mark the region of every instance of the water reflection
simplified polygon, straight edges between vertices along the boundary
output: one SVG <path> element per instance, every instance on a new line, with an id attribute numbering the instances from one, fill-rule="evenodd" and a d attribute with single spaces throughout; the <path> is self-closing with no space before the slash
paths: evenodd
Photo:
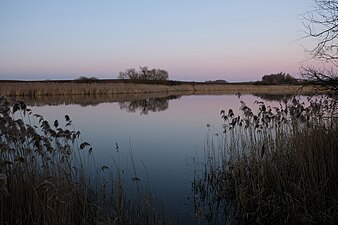
<path id="1" fill-rule="evenodd" d="M 265 101 L 281 101 L 286 100 L 286 101 L 291 99 L 291 98 L 295 96 L 295 94 L 254 94 L 254 96 L 258 97 Z M 306 97 L 310 96 L 309 97 L 315 96 L 313 95 L 301 95 Z"/>
<path id="2" fill-rule="evenodd" d="M 162 112 L 168 110 L 170 100 L 178 99 L 187 94 L 187 93 L 174 92 L 176 94 L 170 93 L 165 92 L 163 93 L 144 93 L 130 94 L 108 95 L 68 95 L 37 96 L 33 97 L 29 96 L 22 96 L 17 99 L 23 100 L 27 105 L 32 106 L 48 106 L 71 105 L 78 105 L 82 107 L 92 106 L 96 106 L 100 104 L 107 103 L 118 103 L 120 110 L 132 113 L 138 112 L 142 115 L 146 115 L 150 112 Z M 291 99 L 295 95 L 289 94 L 254 94 L 253 96 L 257 97 L 265 101 L 274 102 L 278 102 Z M 239 93 L 232 96 L 238 99 L 241 99 L 243 95 Z M 310 96 L 308 95 L 301 95 L 304 96 Z M 211 97 L 212 95 L 208 95 Z"/>
<path id="3" fill-rule="evenodd" d="M 47 106 L 70 105 L 78 105 L 83 107 L 90 106 L 96 106 L 103 103 L 112 103 L 117 102 L 121 105 L 121 109 L 125 109 L 129 112 L 134 112 L 139 108 L 145 114 L 150 111 L 156 112 L 163 111 L 167 109 L 169 100 L 176 99 L 181 97 L 180 93 L 173 95 L 169 93 L 141 93 L 137 94 L 130 94 L 108 95 L 60 95 L 33 96 L 21 96 L 16 98 L 24 101 L 27 105 L 32 106 Z"/>
<path id="4" fill-rule="evenodd" d="M 180 96 L 176 96 L 172 95 L 174 96 L 170 96 L 162 98 L 154 98 L 144 99 L 129 101 L 119 102 L 120 109 L 125 110 L 128 112 L 133 112 L 140 111 L 140 115 L 145 115 L 149 112 L 158 112 L 167 110 L 169 106 L 169 100 L 176 99 L 180 98 Z"/>
<path id="5" fill-rule="evenodd" d="M 239 114 L 239 109 L 242 101 L 256 112 L 257 105 L 253 104 L 259 97 L 250 95 L 217 95 L 183 96 L 177 95 L 173 96 L 168 93 L 126 95 L 112 96 L 67 96 L 41 97 L 37 99 L 24 99 L 27 104 L 38 106 L 31 109 L 36 113 L 43 115 L 48 121 L 63 120 L 65 113 L 72 118 L 77 130 L 81 130 L 82 139 L 92 144 L 96 164 L 109 166 L 116 162 L 123 171 L 132 192 L 135 186 L 130 178 L 135 176 L 130 157 L 131 150 L 137 173 L 141 180 L 140 185 L 150 186 L 153 196 L 162 200 L 183 223 L 179 224 L 193 224 L 194 196 L 192 192 L 192 182 L 196 171 L 204 167 L 203 160 L 208 132 L 207 123 L 217 130 L 222 133 L 223 121 L 220 117 L 220 110 L 225 109 L 233 109 L 235 114 Z M 212 134 L 215 142 L 222 136 Z M 120 151 L 116 152 L 116 142 Z M 148 113 L 147 117 L 139 115 Z M 83 107 L 83 106 L 96 105 L 93 107 Z"/>
<path id="6" fill-rule="evenodd" d="M 262 100 L 269 101 L 281 101 L 290 99 L 295 95 L 289 94 L 256 94 L 253 96 L 256 96 L 262 99 Z"/>

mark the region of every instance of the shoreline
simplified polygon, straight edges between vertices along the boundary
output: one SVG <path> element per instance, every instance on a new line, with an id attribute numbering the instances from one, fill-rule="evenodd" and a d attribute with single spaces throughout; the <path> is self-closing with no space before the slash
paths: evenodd
<path id="1" fill-rule="evenodd" d="M 147 83 L 137 82 L 123 82 L 119 81 L 111 82 L 85 82 L 41 81 L 24 81 L 26 82 L 0 81 L 0 95 L 3 95 L 11 97 L 29 97 L 52 96 L 59 95 L 68 96 L 72 95 L 83 96 L 92 96 L 103 95 L 110 96 L 124 94 L 160 94 L 161 96 L 166 95 L 203 95 L 242 94 L 309 94 L 324 93 L 317 90 L 317 87 L 312 85 L 269 85 L 238 83 L 233 84 L 229 83 L 225 84 L 194 82 L 178 82 L 174 81 L 162 82 L 151 82 Z"/>

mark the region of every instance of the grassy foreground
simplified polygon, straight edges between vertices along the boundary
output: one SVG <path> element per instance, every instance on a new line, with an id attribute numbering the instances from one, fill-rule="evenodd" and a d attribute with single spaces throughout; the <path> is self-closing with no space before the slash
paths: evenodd
<path id="1" fill-rule="evenodd" d="M 240 116 L 234 115 L 233 110 L 221 110 L 221 115 L 224 120 L 223 133 L 219 133 L 211 128 L 205 153 L 205 166 L 202 173 L 196 176 L 194 183 L 196 215 L 201 216 L 207 214 L 206 218 L 213 224 L 223 224 L 225 220 L 230 224 L 338 224 L 338 135 L 337 102 L 332 99 L 323 98 L 311 100 L 308 107 L 295 98 L 276 108 L 267 107 L 263 102 L 259 102 L 259 111 L 256 115 L 243 102 L 241 109 L 244 115 Z"/>
<path id="2" fill-rule="evenodd" d="M 170 219 L 158 210 L 155 210 L 155 201 L 147 191 L 143 191 L 137 184 L 138 179 L 135 175 L 133 179 L 137 193 L 137 199 L 131 199 L 125 191 L 119 168 L 114 169 L 106 166 L 96 167 L 91 154 L 92 150 L 89 143 L 81 141 L 80 132 L 76 131 L 69 116 L 65 116 L 64 127 L 58 120 L 51 124 L 40 115 L 33 114 L 22 101 L 12 102 L 0 96 L 0 224 L 35 225 L 45 224 L 56 225 L 115 224 L 127 225 L 140 224 L 173 224 Z"/>

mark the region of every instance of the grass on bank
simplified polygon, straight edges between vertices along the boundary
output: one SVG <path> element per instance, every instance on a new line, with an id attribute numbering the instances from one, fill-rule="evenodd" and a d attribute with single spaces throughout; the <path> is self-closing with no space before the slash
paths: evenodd
<path id="1" fill-rule="evenodd" d="M 131 199 L 126 192 L 120 170 L 104 166 L 96 168 L 91 154 L 92 150 L 89 143 L 81 141 L 80 132 L 76 131 L 69 116 L 65 116 L 64 126 L 58 121 L 54 121 L 52 125 L 40 115 L 33 114 L 22 101 L 11 102 L 4 97 L 0 97 L 0 224 L 35 225 L 45 224 L 56 225 L 114 224 L 173 224 L 169 218 L 161 212 L 155 209 L 155 201 L 147 191 L 143 191 L 137 186 L 137 199 Z M 108 172 L 109 176 L 103 175 Z M 136 180 L 134 185 L 138 185 Z"/>
<path id="2" fill-rule="evenodd" d="M 33 82 L 11 82 L 0 81 L 0 95 L 16 97 L 30 97 L 53 96 L 59 95 L 68 96 L 72 95 L 77 96 L 113 95 L 122 94 L 158 93 L 170 93 L 176 95 L 209 94 L 234 94 L 239 93 L 243 94 L 247 93 L 254 94 L 264 94 L 268 93 L 273 94 L 293 94 L 297 92 L 305 94 L 316 93 L 316 87 L 311 85 L 307 86 L 297 85 L 268 85 L 242 84 L 241 83 L 235 84 L 201 83 L 203 82 L 180 82 L 176 81 L 154 82 L 147 81 L 147 83 L 136 81 L 117 80 L 106 82 L 99 80 L 100 81 L 86 82 L 67 81 Z"/>
<path id="3" fill-rule="evenodd" d="M 337 103 L 335 99 L 317 98 L 307 106 L 298 100 L 293 99 L 276 108 L 267 107 L 263 102 L 258 102 L 260 111 L 256 115 L 243 102 L 241 109 L 244 115 L 236 116 L 231 109 L 220 111 L 224 122 L 222 135 L 210 127 L 211 133 L 206 147 L 203 173 L 196 177 L 193 184 L 195 195 L 195 209 L 198 216 L 206 215 L 207 219 L 214 224 L 225 221 L 229 224 L 338 224 L 338 134 Z"/>

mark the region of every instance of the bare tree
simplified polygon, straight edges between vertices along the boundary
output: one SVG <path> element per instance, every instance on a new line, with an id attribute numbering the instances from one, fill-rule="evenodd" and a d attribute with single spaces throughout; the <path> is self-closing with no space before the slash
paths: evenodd
<path id="1" fill-rule="evenodd" d="M 326 69 L 326 70 L 308 66 L 309 67 L 302 67 L 302 76 L 312 83 L 319 85 L 324 89 L 330 90 L 336 93 L 338 92 L 338 80 L 337 73 L 331 69 L 332 70 Z"/>
<path id="2" fill-rule="evenodd" d="M 168 72 L 164 70 L 160 69 L 148 69 L 148 67 L 144 66 L 142 67 L 140 67 L 140 71 L 136 71 L 135 69 L 128 69 L 124 72 L 120 72 L 118 76 L 119 79 L 123 79 L 140 80 L 152 80 L 163 81 L 168 80 Z"/>
<path id="3" fill-rule="evenodd" d="M 309 50 L 310 55 L 315 59 L 324 61 L 330 68 L 322 69 L 316 69 L 313 67 L 302 67 L 302 76 L 308 80 L 321 85 L 330 90 L 337 91 L 338 78 L 337 74 L 338 66 L 338 0 L 314 0 L 314 10 L 307 13 L 304 17 L 304 25 L 307 33 L 306 37 L 314 40 L 314 47 Z"/>
<path id="4" fill-rule="evenodd" d="M 124 72 L 120 72 L 118 78 L 121 79 L 138 79 L 139 74 L 138 73 L 135 69 L 131 68 L 133 69 L 128 69 Z"/>

